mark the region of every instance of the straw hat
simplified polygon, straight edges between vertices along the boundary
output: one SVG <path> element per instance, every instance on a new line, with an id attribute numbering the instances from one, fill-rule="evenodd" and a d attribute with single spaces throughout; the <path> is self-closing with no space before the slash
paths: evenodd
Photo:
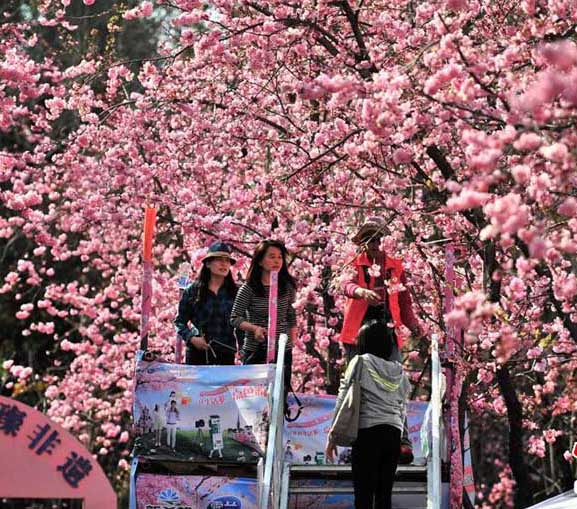
<path id="1" fill-rule="evenodd" d="M 357 232 L 351 239 L 355 244 L 359 245 L 366 241 L 371 237 L 386 235 L 391 233 L 386 225 L 384 218 L 377 216 L 371 216 L 366 219 Z"/>

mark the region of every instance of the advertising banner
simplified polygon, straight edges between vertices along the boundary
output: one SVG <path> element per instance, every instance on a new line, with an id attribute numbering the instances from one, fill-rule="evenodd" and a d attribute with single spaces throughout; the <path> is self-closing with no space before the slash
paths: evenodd
<path id="1" fill-rule="evenodd" d="M 295 464 L 325 464 L 324 454 L 326 438 L 332 421 L 336 398 L 330 395 L 297 394 L 303 407 L 302 412 L 297 421 L 289 422 L 285 421 L 284 430 L 285 451 L 284 456 L 285 461 Z M 341 454 L 349 448 L 339 448 L 339 462 L 347 463 L 346 454 Z M 294 396 L 290 394 L 288 400 L 289 407 L 294 404 Z"/>
<path id="2" fill-rule="evenodd" d="M 298 394 L 303 406 L 301 415 L 296 422 L 285 422 L 285 441 L 284 460 L 293 464 L 325 464 L 324 452 L 326 439 L 332 421 L 336 400 L 336 396 L 322 395 Z M 352 494 L 338 493 L 338 488 L 351 487 L 351 481 L 327 480 L 301 480 L 293 481 L 293 485 L 328 489 L 335 488 L 335 493 L 329 494 L 294 494 L 289 497 L 289 509 L 313 508 L 334 509 L 348 509 L 354 506 L 354 498 Z M 425 462 L 421 452 L 420 428 L 428 402 L 411 401 L 408 406 L 407 415 L 409 435 L 413 445 L 413 451 L 416 459 Z M 423 495 L 402 495 L 398 494 L 393 497 L 395 507 L 419 507 L 422 503 Z M 337 464 L 350 464 L 350 448 L 338 447 Z M 289 398 L 289 406 L 293 403 L 291 394 Z"/>
<path id="3" fill-rule="evenodd" d="M 255 479 L 234 477 L 198 476 L 141 474 L 136 478 L 136 509 L 255 509 L 257 505 L 257 487 Z"/>
<path id="4" fill-rule="evenodd" d="M 331 494 L 292 494 L 289 496 L 288 509 L 349 509 L 354 508 L 354 496 L 352 492 L 352 481 L 326 480 L 300 480 L 293 483 L 294 486 L 312 488 L 334 489 L 335 492 Z M 351 493 L 338 493 L 338 490 L 345 488 L 351 489 Z"/>
<path id="5" fill-rule="evenodd" d="M 420 432 L 426 410 L 428 405 L 428 401 L 409 401 L 407 412 L 407 419 L 409 430 L 409 436 L 413 449 L 413 454 L 415 458 L 415 463 L 422 464 L 426 462 L 422 451 L 421 436 Z"/>
<path id="6" fill-rule="evenodd" d="M 336 397 L 331 395 L 297 394 L 303 406 L 301 415 L 297 421 L 291 422 L 285 422 L 284 436 L 285 440 L 285 461 L 295 464 L 325 464 L 324 454 L 326 439 L 332 421 Z M 420 429 L 428 402 L 410 401 L 408 407 L 407 415 L 410 439 L 413 445 L 413 453 L 417 461 L 422 457 L 421 448 Z M 339 447 L 337 461 L 340 464 L 350 463 L 350 448 L 343 448 Z M 289 395 L 289 406 L 293 403 L 292 395 Z"/>
<path id="7" fill-rule="evenodd" d="M 136 365 L 134 407 L 135 455 L 173 460 L 192 461 L 256 462 L 265 452 L 270 416 L 269 394 L 274 374 L 274 365 L 222 366 L 192 366 L 139 360 Z"/>

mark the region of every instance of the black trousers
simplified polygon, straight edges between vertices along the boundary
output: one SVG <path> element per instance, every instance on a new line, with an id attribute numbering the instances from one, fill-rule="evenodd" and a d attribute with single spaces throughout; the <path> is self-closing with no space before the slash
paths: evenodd
<path id="1" fill-rule="evenodd" d="M 392 490 L 400 453 L 401 432 L 398 428 L 385 424 L 372 427 L 360 429 L 356 440 L 353 444 L 351 461 L 355 500 L 355 509 L 392 509 Z"/>
<path id="2" fill-rule="evenodd" d="M 285 411 L 286 409 L 286 399 L 290 388 L 292 373 L 292 349 L 286 348 L 284 359 L 284 375 L 283 400 L 285 403 Z M 250 364 L 266 364 L 266 348 L 261 348 L 253 352 L 242 350 L 241 355 L 243 364 L 247 365 Z"/>
<path id="3" fill-rule="evenodd" d="M 232 349 L 218 349 L 214 348 L 213 351 L 208 351 L 200 350 L 189 344 L 186 349 L 186 356 L 185 361 L 187 365 L 234 365 L 235 357 L 235 351 Z"/>

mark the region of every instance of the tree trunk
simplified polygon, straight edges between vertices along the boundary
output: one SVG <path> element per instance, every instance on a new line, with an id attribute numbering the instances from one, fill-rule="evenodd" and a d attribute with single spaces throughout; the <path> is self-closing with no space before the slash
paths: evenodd
<path id="1" fill-rule="evenodd" d="M 523 418 L 522 408 L 511 380 L 509 372 L 505 364 L 497 370 L 497 380 L 507 408 L 509 425 L 509 464 L 512 470 L 513 477 L 516 482 L 514 505 L 515 509 L 522 509 L 532 504 L 532 492 L 528 468 L 524 458 L 526 452 L 523 445 L 522 418 Z"/>

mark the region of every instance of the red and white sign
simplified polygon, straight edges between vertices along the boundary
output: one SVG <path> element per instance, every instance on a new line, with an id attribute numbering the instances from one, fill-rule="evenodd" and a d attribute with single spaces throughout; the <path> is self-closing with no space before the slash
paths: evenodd
<path id="1" fill-rule="evenodd" d="M 572 455 L 577 458 L 577 443 L 576 441 L 573 445 L 572 451 Z"/>
<path id="2" fill-rule="evenodd" d="M 92 456 L 90 452 L 68 432 L 52 421 L 44 414 L 16 400 L 0 396 L 0 486 L 0 498 L 65 499 L 83 499 L 85 509 L 115 509 L 117 505 L 115 492 L 100 466 Z"/>

